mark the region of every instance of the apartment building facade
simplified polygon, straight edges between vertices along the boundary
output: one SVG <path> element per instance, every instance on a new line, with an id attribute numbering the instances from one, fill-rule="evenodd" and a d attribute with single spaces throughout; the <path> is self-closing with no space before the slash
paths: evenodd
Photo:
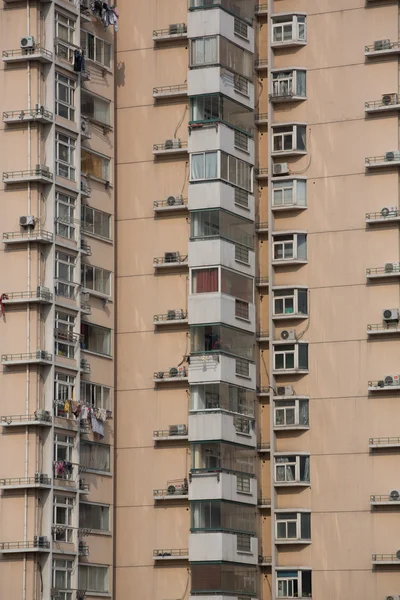
<path id="1" fill-rule="evenodd" d="M 63 1 L 45 2 L 7 0 L 0 5 L 0 38 L 1 180 L 0 195 L 5 208 L 1 222 L 2 247 L 0 252 L 1 294 L 1 401 L 0 598 L 72 600 L 89 596 L 98 598 L 113 592 L 113 465 L 114 307 L 113 303 L 114 251 L 113 243 L 114 187 L 114 85 L 113 60 L 115 12 L 99 3 Z"/>

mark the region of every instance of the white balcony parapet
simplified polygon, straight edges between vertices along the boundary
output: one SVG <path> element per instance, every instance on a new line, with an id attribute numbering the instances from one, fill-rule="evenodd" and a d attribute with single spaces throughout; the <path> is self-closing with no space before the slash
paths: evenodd
<path id="1" fill-rule="evenodd" d="M 371 506 L 389 506 L 400 507 L 400 490 L 392 490 L 389 494 L 385 495 L 370 495 L 370 502 Z"/>
<path id="2" fill-rule="evenodd" d="M 153 439 L 155 443 L 182 441 L 187 441 L 189 437 L 187 425 L 183 424 L 179 424 L 177 425 L 170 425 L 168 429 L 164 430 L 157 430 L 153 431 Z"/>
<path id="3" fill-rule="evenodd" d="M 393 322 L 387 321 L 389 322 L 384 322 L 377 324 L 367 324 L 367 335 L 371 336 L 378 335 L 396 335 L 400 334 L 400 323 L 397 321 Z"/>
<path id="4" fill-rule="evenodd" d="M 153 324 L 157 327 L 171 326 L 188 325 L 188 319 L 187 312 L 182 309 L 172 309 L 163 314 L 158 314 L 153 316 Z"/>
<path id="5" fill-rule="evenodd" d="M 268 232 L 268 222 L 264 221 L 265 222 L 261 222 L 259 221 L 255 223 L 255 229 L 256 233 L 260 235 L 269 233 Z"/>
<path id="6" fill-rule="evenodd" d="M 39 229 L 37 230 L 33 230 L 3 233 L 3 243 L 8 245 L 12 244 L 16 244 L 34 242 L 46 244 L 52 244 L 53 240 L 53 233 Z"/>
<path id="7" fill-rule="evenodd" d="M 153 201 L 153 209 L 156 214 L 164 213 L 177 212 L 188 212 L 188 201 L 181 196 L 169 196 L 166 200 L 158 201 Z"/>
<path id="8" fill-rule="evenodd" d="M 182 255 L 178 252 L 166 252 L 163 257 L 155 257 L 153 260 L 153 267 L 156 269 L 173 269 L 185 267 L 188 268 L 188 255 Z"/>
<path id="9" fill-rule="evenodd" d="M 256 71 L 263 71 L 268 69 L 268 59 L 266 58 L 261 58 L 254 61 L 254 67 Z"/>
<path id="10" fill-rule="evenodd" d="M 268 179 L 268 168 L 255 168 L 254 171 L 254 175 L 256 180 L 263 180 Z"/>
<path id="11" fill-rule="evenodd" d="M 268 15 L 268 5 L 267 3 L 265 4 L 257 4 L 255 7 L 255 15 L 258 17 L 263 17 Z"/>
<path id="12" fill-rule="evenodd" d="M 254 115 L 255 120 L 255 124 L 260 127 L 260 126 L 264 125 L 268 125 L 268 113 L 255 113 L 255 117 Z"/>
<path id="13" fill-rule="evenodd" d="M 256 341 L 259 343 L 268 343 L 270 340 L 269 331 L 267 330 L 258 330 L 256 333 Z"/>
<path id="14" fill-rule="evenodd" d="M 187 368 L 185 367 L 172 367 L 167 371 L 160 371 L 154 372 L 153 381 L 157 384 L 162 384 L 175 383 L 173 384 L 187 383 L 188 379 Z"/>

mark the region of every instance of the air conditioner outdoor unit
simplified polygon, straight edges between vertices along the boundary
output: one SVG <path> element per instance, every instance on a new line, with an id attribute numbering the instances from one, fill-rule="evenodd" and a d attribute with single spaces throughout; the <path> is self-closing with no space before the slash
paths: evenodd
<path id="1" fill-rule="evenodd" d="M 384 322 L 385 321 L 399 321 L 399 309 L 383 309 L 382 314 Z"/>
<path id="2" fill-rule="evenodd" d="M 173 197 L 175 196 L 169 196 L 166 201 L 168 205 L 168 206 L 181 205 L 183 204 L 183 197 L 181 196 Z"/>
<path id="3" fill-rule="evenodd" d="M 392 501 L 399 501 L 400 499 L 400 490 L 394 489 L 389 491 L 389 500 Z"/>
<path id="4" fill-rule="evenodd" d="M 387 596 L 386 595 L 385 600 L 400 600 L 400 595 L 389 595 L 391 596 Z"/>
<path id="5" fill-rule="evenodd" d="M 289 174 L 289 168 L 288 163 L 275 163 L 273 166 L 273 175 L 284 175 Z"/>
<path id="6" fill-rule="evenodd" d="M 281 341 L 282 340 L 296 340 L 296 331 L 293 329 L 289 329 L 287 330 L 283 330 L 280 334 Z"/>
<path id="7" fill-rule="evenodd" d="M 51 293 L 49 289 L 49 288 L 41 286 L 37 286 L 37 297 L 39 298 L 50 299 L 51 297 Z"/>
<path id="8" fill-rule="evenodd" d="M 169 485 L 167 488 L 167 491 L 168 495 L 173 495 L 177 492 L 177 488 L 173 485 Z"/>
<path id="9" fill-rule="evenodd" d="M 34 546 L 39 547 L 46 547 L 48 543 L 47 536 L 34 536 Z"/>
<path id="10" fill-rule="evenodd" d="M 182 424 L 178 424 L 180 425 L 170 425 L 169 428 L 169 435 L 172 436 L 182 436 L 187 434 L 187 429 L 186 425 Z"/>
<path id="11" fill-rule="evenodd" d="M 174 310 L 168 310 L 167 313 L 167 320 L 175 320 L 176 318 L 176 311 Z"/>
<path id="12" fill-rule="evenodd" d="M 381 40 L 378 40 L 374 42 L 374 51 L 379 51 L 381 50 L 390 49 L 390 39 L 385 39 Z"/>
<path id="13" fill-rule="evenodd" d="M 35 46 L 34 37 L 32 36 L 25 36 L 20 39 L 20 47 L 23 49 L 29 48 L 33 48 Z"/>
<path id="14" fill-rule="evenodd" d="M 170 378 L 177 377 L 178 375 L 178 369 L 175 367 L 173 367 L 169 369 L 169 373 L 168 374 Z"/>
<path id="15" fill-rule="evenodd" d="M 50 421 L 51 417 L 51 415 L 50 411 L 42 409 L 35 411 L 36 418 L 39 420 L 46 421 Z"/>
<path id="16" fill-rule="evenodd" d="M 164 377 L 164 372 L 156 372 L 155 375 L 156 379 L 163 379 Z"/>
<path id="17" fill-rule="evenodd" d="M 82 133 L 88 133 L 89 131 L 89 123 L 87 119 L 83 118 L 81 118 L 80 128 Z"/>
<path id="18" fill-rule="evenodd" d="M 400 384 L 400 375 L 387 375 L 389 376 L 385 376 L 384 381 L 383 379 L 384 385 L 385 386 L 399 386 Z"/>
<path id="19" fill-rule="evenodd" d="M 385 218 L 390 217 L 394 217 L 398 216 L 398 208 L 396 207 L 383 207 L 380 212 L 381 216 Z"/>
<path id="20" fill-rule="evenodd" d="M 164 143 L 164 150 L 170 150 L 176 148 L 181 148 L 181 140 L 179 139 L 166 139 Z"/>
<path id="21" fill-rule="evenodd" d="M 278 386 L 277 389 L 277 395 L 280 396 L 293 396 L 294 394 L 294 390 L 292 385 L 286 385 L 284 386 Z"/>
<path id="22" fill-rule="evenodd" d="M 167 264 L 168 263 L 178 262 L 179 257 L 179 253 L 177 252 L 165 252 L 164 255 L 164 260 Z"/>
<path id="23" fill-rule="evenodd" d="M 396 553 L 396 557 L 399 561 L 400 559 L 400 550 L 397 550 Z"/>
<path id="24" fill-rule="evenodd" d="M 394 93 L 389 93 L 391 94 L 383 94 L 382 97 L 382 104 L 386 106 L 390 105 L 394 105 L 398 103 L 398 94 Z"/>
<path id="25" fill-rule="evenodd" d="M 387 162 L 396 161 L 400 160 L 400 151 L 396 150 L 397 151 L 390 151 L 385 153 L 384 160 Z"/>
<path id="26" fill-rule="evenodd" d="M 385 263 L 385 273 L 389 273 L 396 272 L 400 270 L 400 263 L 398 262 L 392 262 L 388 263 Z"/>
<path id="27" fill-rule="evenodd" d="M 25 227 L 34 227 L 35 223 L 35 217 L 32 215 L 28 215 L 26 216 L 22 216 L 19 218 L 19 222 L 20 226 Z"/>
<path id="28" fill-rule="evenodd" d="M 186 30 L 186 26 L 184 23 L 181 23 L 177 24 L 170 24 L 169 27 L 169 34 L 171 35 L 175 34 L 184 33 Z"/>
<path id="29" fill-rule="evenodd" d="M 34 479 L 35 483 L 44 483 L 46 482 L 48 478 L 45 474 L 37 472 L 38 473 L 35 473 Z"/>

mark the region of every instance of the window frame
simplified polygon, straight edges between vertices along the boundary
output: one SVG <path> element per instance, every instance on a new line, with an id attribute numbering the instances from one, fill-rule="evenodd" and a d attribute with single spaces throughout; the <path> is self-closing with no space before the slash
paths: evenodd
<path id="1" fill-rule="evenodd" d="M 53 532 L 53 537 L 54 541 L 71 543 L 73 540 L 73 529 L 72 525 L 73 519 L 73 510 L 75 506 L 74 498 L 60 493 L 55 493 L 53 496 L 53 528 L 59 527 L 65 527 L 65 531 L 61 532 Z M 61 508 L 65 509 L 65 523 L 58 522 L 57 515 L 57 508 Z M 64 501 L 57 501 L 61 499 Z"/>
<path id="2" fill-rule="evenodd" d="M 56 130 L 55 135 L 55 155 L 56 175 L 74 182 L 76 179 L 76 170 L 75 159 L 77 140 L 76 138 Z M 66 150 L 68 157 L 68 162 L 60 157 L 60 147 L 62 147 Z M 65 169 L 65 171 L 61 171 L 61 169 Z"/>
<path id="3" fill-rule="evenodd" d="M 54 415 L 58 417 L 65 417 L 64 407 L 65 401 L 74 399 L 75 393 L 76 377 L 60 371 L 56 370 L 54 374 Z"/>
<path id="4" fill-rule="evenodd" d="M 84 293 L 88 293 L 92 295 L 99 295 L 103 297 L 111 298 L 111 278 L 112 272 L 97 266 L 91 265 L 81 262 L 81 283 L 82 289 Z M 95 284 L 99 276 L 101 276 L 103 284 L 106 280 L 104 287 L 106 291 L 97 289 L 95 288 Z M 87 272 L 92 270 L 92 277 L 93 287 L 91 288 L 87 287 Z"/>
<path id="5" fill-rule="evenodd" d="M 307 154 L 307 141 L 306 137 L 307 131 L 306 124 L 294 124 L 276 125 L 272 127 L 272 155 L 283 155 L 294 152 Z M 298 143 L 300 132 L 300 128 L 303 128 L 304 132 L 304 148 L 300 148 Z M 288 148 L 286 144 L 286 140 L 291 140 Z M 276 148 L 277 145 L 281 147 Z"/>
<path id="6" fill-rule="evenodd" d="M 203 151 L 190 154 L 190 174 L 189 181 L 192 183 L 199 183 L 207 181 L 212 181 L 221 180 L 236 188 L 240 189 L 252 194 L 253 190 L 253 166 L 249 163 L 235 156 L 219 150 Z M 216 155 L 216 176 L 207 178 L 206 175 L 206 155 Z M 204 158 L 202 173 L 203 177 L 194 177 L 193 158 L 199 156 L 203 156 Z M 234 178 L 230 179 L 233 174 Z M 226 170 L 226 176 L 224 172 Z"/>
<path id="7" fill-rule="evenodd" d="M 289 44 L 294 42 L 307 43 L 307 20 L 305 15 L 297 13 L 293 13 L 292 15 L 286 15 L 282 17 L 276 16 L 272 18 L 272 45 L 282 45 Z M 284 30 L 286 28 L 291 28 L 291 34 L 290 38 L 285 39 Z M 276 33 L 281 29 L 281 39 L 276 39 Z M 304 32 L 302 35 L 300 30 L 303 28 Z"/>
<path id="8" fill-rule="evenodd" d="M 273 413 L 274 428 L 279 429 L 288 429 L 301 427 L 306 429 L 309 428 L 309 398 L 300 398 L 292 397 L 289 399 L 275 400 L 274 403 L 274 415 Z M 307 407 L 307 423 L 300 423 L 300 403 L 302 402 L 306 403 Z M 288 414 L 289 412 L 293 413 L 293 423 L 291 418 L 288 423 Z M 278 422 L 279 418 L 277 414 L 282 413 L 283 418 L 282 422 Z"/>
<path id="9" fill-rule="evenodd" d="M 308 458 L 309 464 L 310 467 L 310 454 L 305 453 L 297 454 L 285 453 L 283 454 L 275 454 L 274 459 L 274 484 L 280 486 L 299 484 L 309 486 L 310 484 L 310 478 L 301 480 L 301 458 Z M 284 468 L 284 479 L 278 479 L 278 470 Z M 294 468 L 294 479 L 289 479 L 288 474 L 293 466 Z M 279 458 L 283 459 L 285 458 L 289 460 L 278 462 Z"/>
<path id="10" fill-rule="evenodd" d="M 272 210 L 297 206 L 303 208 L 307 207 L 307 198 L 306 194 L 307 188 L 305 179 L 285 179 L 272 181 Z M 305 201 L 304 204 L 298 202 L 300 184 L 305 186 L 304 193 L 305 191 L 304 197 Z M 285 202 L 285 194 L 287 191 L 291 191 L 291 202 L 289 203 Z M 279 194 L 283 198 L 281 203 L 276 201 Z"/>
<path id="11" fill-rule="evenodd" d="M 82 467 L 88 472 L 93 472 L 98 473 L 96 472 L 111 474 L 111 446 L 108 444 L 97 442 L 87 440 L 83 440 L 81 443 L 81 448 L 80 467 Z M 108 469 L 99 469 L 95 467 L 84 465 L 82 461 L 82 449 L 84 446 L 108 449 L 108 455 L 107 459 L 108 465 Z"/>
<path id="12" fill-rule="evenodd" d="M 111 101 L 107 99 L 96 94 L 90 92 L 86 90 L 81 90 L 81 115 L 87 118 L 91 121 L 105 127 L 111 127 Z M 97 119 L 93 116 L 86 113 L 82 110 L 82 104 L 85 100 L 84 101 L 84 96 L 85 96 L 93 100 L 94 104 L 97 101 L 102 103 L 107 106 L 107 119 L 104 121 Z"/>
<path id="13" fill-rule="evenodd" d="M 67 336 L 74 333 L 74 330 L 76 321 L 75 316 L 60 309 L 56 309 L 54 323 L 55 330 L 61 330 L 67 334 Z M 76 345 L 76 341 L 61 340 L 56 337 L 56 331 L 55 332 L 54 355 L 70 359 L 74 359 L 75 355 Z"/>
<path id="14" fill-rule="evenodd" d="M 75 102 L 76 80 L 57 71 L 55 73 L 55 111 L 56 115 L 69 120 L 75 122 L 75 117 L 76 111 L 75 106 Z M 66 93 L 68 97 L 68 102 L 64 102 L 63 100 L 60 100 L 60 86 L 66 87 Z M 64 107 L 69 115 L 66 117 L 60 113 L 59 106 Z M 62 77 L 66 81 L 61 80 Z"/>
<path id="15" fill-rule="evenodd" d="M 278 263 L 285 263 L 295 261 L 302 261 L 307 262 L 308 242 L 308 238 L 307 233 L 304 232 L 300 233 L 285 233 L 273 235 L 273 253 L 272 260 L 273 264 Z M 299 258 L 299 249 L 301 244 L 299 236 L 304 236 L 305 250 L 305 258 Z M 280 246 L 282 249 L 282 258 L 276 258 L 276 251 Z M 290 245 L 292 248 L 292 256 L 290 256 Z"/>
<path id="16" fill-rule="evenodd" d="M 76 263 L 76 256 L 56 249 L 55 256 L 55 268 L 56 290 L 56 294 L 68 298 L 73 299 L 75 295 L 76 284 L 74 280 Z M 69 279 L 65 280 L 59 277 L 59 270 L 60 264 L 66 266 L 68 271 Z M 60 293 L 63 285 L 66 293 Z M 61 285 L 59 288 L 59 283 Z"/>
<path id="17" fill-rule="evenodd" d="M 308 371 L 309 364 L 308 349 L 308 343 L 295 340 L 292 341 L 288 340 L 281 343 L 277 342 L 273 343 L 273 359 L 274 371 L 279 373 L 303 371 Z M 300 366 L 300 346 L 307 348 L 307 367 Z M 284 367 L 277 366 L 277 357 L 282 355 Z M 288 355 L 293 356 L 293 367 L 288 367 Z"/>
<path id="18" fill-rule="evenodd" d="M 295 316 L 308 317 L 308 288 L 302 287 L 296 287 L 292 288 L 288 287 L 289 288 L 273 289 L 273 317 L 283 317 L 290 318 Z M 304 313 L 299 311 L 299 293 L 304 292 L 306 297 L 307 311 Z M 287 301 L 289 304 L 291 300 L 293 303 L 293 311 L 286 311 L 285 308 Z M 282 312 L 278 312 L 277 305 L 278 301 L 283 303 L 283 308 Z"/>
<path id="19" fill-rule="evenodd" d="M 100 594 L 105 594 L 109 593 L 109 565 L 92 564 L 87 564 L 79 563 L 78 568 L 78 582 L 79 588 L 84 589 L 91 594 L 95 595 Z M 104 590 L 93 589 L 89 588 L 89 578 L 86 574 L 86 585 L 84 586 L 80 578 L 81 570 L 84 569 L 89 570 L 94 568 L 97 569 L 105 569 L 106 571 L 104 579 L 105 583 Z"/>
<path id="20" fill-rule="evenodd" d="M 302 541 L 307 542 L 311 541 L 311 522 L 310 525 L 310 536 L 306 538 L 302 538 L 302 525 L 303 515 L 308 515 L 311 521 L 311 511 L 307 510 L 280 509 L 275 512 L 274 532 L 276 543 L 287 542 L 298 542 Z M 280 536 L 278 531 L 279 529 L 279 525 L 284 525 L 286 532 L 286 536 Z M 289 524 L 295 524 L 295 535 L 293 536 L 289 535 Z M 289 517 L 288 515 L 295 515 Z M 280 515 L 287 515 L 285 516 Z"/>
<path id="21" fill-rule="evenodd" d="M 90 235 L 100 239 L 107 240 L 111 240 L 111 233 L 112 229 L 111 224 L 112 215 L 106 212 L 87 205 L 81 204 L 81 226 L 85 235 Z M 95 232 L 96 224 L 96 213 L 103 219 L 108 221 L 108 236 L 104 236 L 99 233 Z M 84 213 L 91 213 L 92 219 L 91 223 L 84 219 L 89 215 Z"/>
<path id="22" fill-rule="evenodd" d="M 56 10 L 55 13 L 55 53 L 57 57 L 67 61 L 68 63 L 72 63 L 74 59 L 74 45 L 76 48 L 75 40 L 77 20 L 70 17 Z M 59 35 L 59 27 L 64 27 L 67 32 L 67 41 Z M 61 23 L 60 17 L 67 22 Z"/>
<path id="23" fill-rule="evenodd" d="M 112 173 L 111 164 L 111 158 L 100 153 L 94 151 L 90 149 L 82 147 L 81 150 L 81 175 L 101 182 L 110 185 L 111 181 L 111 171 Z M 93 156 L 100 159 L 105 162 L 102 166 L 102 175 L 106 174 L 108 177 L 100 177 L 92 172 L 83 170 L 83 164 L 84 156 L 85 152 L 89 156 Z"/>
<path id="24" fill-rule="evenodd" d="M 282 69 L 272 71 L 272 90 L 271 99 L 279 99 L 302 98 L 306 99 L 306 75 L 307 71 L 304 69 Z M 299 93 L 298 84 L 298 73 L 300 72 L 305 74 L 305 79 L 304 94 Z M 287 75 L 285 77 L 281 77 L 282 73 Z"/>
<path id="25" fill-rule="evenodd" d="M 112 388 L 108 386 L 87 381 L 81 379 L 80 386 L 80 395 L 81 401 L 90 406 L 97 408 L 102 408 L 107 410 L 111 410 L 112 404 L 112 400 L 111 393 Z M 99 387 L 100 390 L 101 402 L 99 403 L 96 402 L 96 391 Z M 108 400 L 105 398 L 104 391 L 108 389 Z M 85 387 L 90 385 L 91 389 L 83 391 L 83 387 Z M 94 402 L 92 402 L 90 396 L 93 395 Z"/>
<path id="26" fill-rule="evenodd" d="M 108 328 L 90 323 L 86 321 L 81 321 L 81 333 L 84 337 L 86 335 L 82 328 L 86 327 L 102 330 L 104 330 L 104 332 L 108 332 L 109 337 L 108 338 L 107 344 L 109 352 L 107 353 L 102 353 L 83 346 L 85 343 L 85 339 L 82 340 L 81 345 L 81 350 L 100 356 L 105 357 L 112 357 L 112 332 L 111 328 Z"/>
<path id="27" fill-rule="evenodd" d="M 76 228 L 75 221 L 76 197 L 57 190 L 55 191 L 55 210 L 56 234 L 70 240 L 75 241 Z M 69 216 L 64 217 L 60 216 L 60 209 L 61 205 Z"/>
<path id="28" fill-rule="evenodd" d="M 283 567 L 275 570 L 276 578 L 276 597 L 278 600 L 282 599 L 303 598 L 303 570 L 301 569 L 292 569 Z M 280 592 L 280 586 L 286 583 L 286 594 Z M 305 571 L 311 574 L 312 572 L 310 568 Z M 297 582 L 297 590 L 295 590 L 295 582 Z M 287 574 L 284 578 L 281 574 L 285 573 Z M 290 585 L 292 589 L 290 594 L 289 585 Z"/>
<path id="29" fill-rule="evenodd" d="M 97 36 L 90 32 L 81 29 L 81 46 L 85 53 L 86 59 L 110 71 L 112 70 L 113 66 L 113 49 L 112 44 L 103 38 Z M 107 45 L 109 48 L 109 55 L 110 59 L 108 64 L 104 61 L 105 55 L 105 49 Z M 102 47 L 101 54 L 103 60 L 97 60 L 98 55 L 97 46 L 101 43 Z M 91 52 L 88 48 L 92 45 L 89 42 L 89 38 L 93 38 L 93 57 L 90 56 Z"/>
<path id="30" fill-rule="evenodd" d="M 74 570 L 74 560 L 66 560 L 58 558 L 57 559 L 53 558 L 52 565 L 52 587 L 59 590 L 59 600 L 72 600 L 73 591 L 71 587 L 72 583 L 72 577 Z M 57 588 L 57 578 L 56 576 L 57 572 L 61 573 L 65 573 L 65 588 Z M 59 562 L 60 563 L 64 563 L 63 567 Z"/>
<path id="31" fill-rule="evenodd" d="M 87 528 L 91 530 L 91 532 L 95 532 L 98 534 L 106 534 L 111 532 L 110 505 L 102 503 L 79 501 L 79 508 L 81 509 L 81 505 L 93 507 L 98 507 L 107 509 L 107 528 L 103 529 L 95 528 L 86 524 L 79 522 L 79 528 Z M 79 511 L 79 516 L 81 516 L 81 510 Z"/>

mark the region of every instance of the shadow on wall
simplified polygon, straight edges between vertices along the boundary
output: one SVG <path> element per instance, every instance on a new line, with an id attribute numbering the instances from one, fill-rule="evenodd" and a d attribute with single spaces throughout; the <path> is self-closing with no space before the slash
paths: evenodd
<path id="1" fill-rule="evenodd" d="M 115 76 L 115 80 L 117 87 L 124 87 L 125 85 L 125 63 L 121 62 L 118 62 L 116 67 Z"/>

